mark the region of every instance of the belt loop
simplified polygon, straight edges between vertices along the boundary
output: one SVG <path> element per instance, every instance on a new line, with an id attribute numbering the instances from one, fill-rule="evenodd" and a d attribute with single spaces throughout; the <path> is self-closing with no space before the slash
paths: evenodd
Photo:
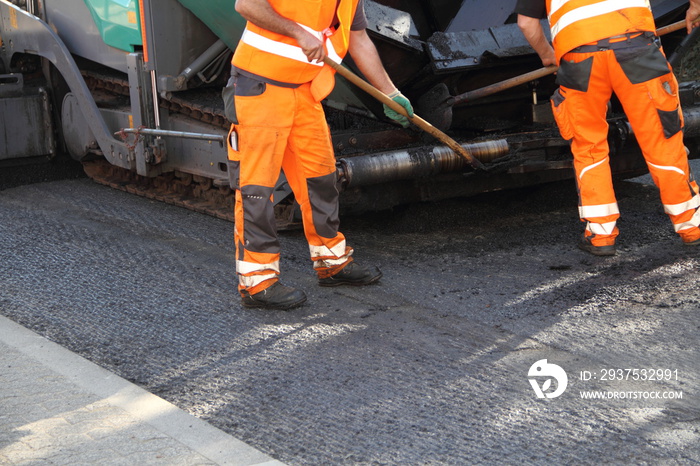
<path id="1" fill-rule="evenodd" d="M 606 39 L 599 40 L 596 44 L 597 50 L 600 51 L 605 51 L 610 49 L 610 38 L 606 38 Z"/>
<path id="2" fill-rule="evenodd" d="M 659 36 L 657 36 L 655 32 L 650 31 L 646 31 L 643 35 L 644 39 L 649 41 L 653 44 L 658 48 L 660 49 L 662 45 Z"/>

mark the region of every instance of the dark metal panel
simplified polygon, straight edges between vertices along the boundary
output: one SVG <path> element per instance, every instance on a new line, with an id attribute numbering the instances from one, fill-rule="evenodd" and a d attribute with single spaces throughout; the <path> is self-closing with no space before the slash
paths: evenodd
<path id="1" fill-rule="evenodd" d="M 163 172 L 173 169 L 213 179 L 224 179 L 228 177 L 225 167 L 227 160 L 227 151 L 226 146 L 218 142 L 195 139 L 165 137 L 168 149 L 168 159 L 164 162 Z M 226 129 L 216 128 L 201 122 L 178 115 L 164 115 L 164 125 L 174 131 L 216 134 L 225 138 L 227 134 Z"/>
<path id="2" fill-rule="evenodd" d="M 368 30 L 381 36 L 385 39 L 404 46 L 418 51 L 422 51 L 422 42 L 417 39 L 418 35 L 418 31 L 413 22 L 412 16 L 408 13 L 372 2 L 368 2 L 365 6 L 365 11 L 369 25 Z"/>
<path id="3" fill-rule="evenodd" d="M 491 58 L 497 58 L 529 55 L 534 53 L 516 24 L 508 24 L 502 26 L 475 31 L 452 33 L 435 33 L 428 41 L 428 51 L 436 71 L 451 71 L 468 68 L 479 67 L 489 64 Z"/>
<path id="4" fill-rule="evenodd" d="M 125 145 L 116 140 L 108 130 L 72 56 L 60 37 L 44 22 L 32 15 L 6 2 L 0 2 L 0 32 L 5 46 L 0 52 L 5 62 L 9 63 L 14 53 L 25 53 L 37 55 L 47 59 L 56 67 L 78 100 L 80 107 L 89 126 L 106 158 L 113 164 L 124 167 L 130 167 L 128 152 Z"/>
<path id="5" fill-rule="evenodd" d="M 12 93 L 8 96 L 2 91 L 3 85 L 0 85 L 0 160 L 48 155 L 55 154 L 55 141 L 53 135 L 52 125 L 47 93 L 43 88 L 28 90 L 24 89 L 18 93 Z"/>

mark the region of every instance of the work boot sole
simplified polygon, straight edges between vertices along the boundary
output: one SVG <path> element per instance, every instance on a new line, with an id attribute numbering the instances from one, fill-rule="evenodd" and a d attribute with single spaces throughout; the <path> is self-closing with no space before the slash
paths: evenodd
<path id="1" fill-rule="evenodd" d="M 325 287 L 331 287 L 347 285 L 352 286 L 363 286 L 371 284 L 377 282 L 383 275 L 380 271 L 379 274 L 361 281 L 346 280 L 340 279 L 333 279 L 333 277 L 328 278 L 319 280 L 319 285 Z"/>
<path id="2" fill-rule="evenodd" d="M 307 301 L 306 295 L 302 298 L 288 303 L 279 304 L 269 303 L 264 303 L 245 299 L 244 297 L 241 301 L 242 306 L 246 308 L 270 309 L 281 310 L 287 310 L 295 308 L 300 306 Z"/>
<path id="3" fill-rule="evenodd" d="M 276 281 L 274 284 L 258 293 L 251 295 L 244 291 L 242 293 L 241 304 L 247 308 L 256 308 L 286 310 L 297 307 L 304 303 L 308 297 L 300 290 L 285 286 Z"/>
<path id="4" fill-rule="evenodd" d="M 587 242 L 578 242 L 578 248 L 593 255 L 598 256 L 612 256 L 616 255 L 616 248 L 614 245 L 604 246 L 595 246 Z"/>

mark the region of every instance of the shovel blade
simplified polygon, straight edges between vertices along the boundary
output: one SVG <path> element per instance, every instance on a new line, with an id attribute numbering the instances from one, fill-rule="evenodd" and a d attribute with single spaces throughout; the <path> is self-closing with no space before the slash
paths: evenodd
<path id="1" fill-rule="evenodd" d="M 447 86 L 443 83 L 439 83 L 431 88 L 416 101 L 414 105 L 416 113 L 421 115 L 421 117 L 443 132 L 449 130 L 452 124 L 452 106 L 450 102 L 452 97 Z"/>

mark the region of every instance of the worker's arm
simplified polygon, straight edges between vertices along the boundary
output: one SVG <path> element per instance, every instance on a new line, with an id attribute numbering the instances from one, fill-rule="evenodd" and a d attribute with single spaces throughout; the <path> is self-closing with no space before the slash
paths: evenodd
<path id="1" fill-rule="evenodd" d="M 322 61 L 325 56 L 323 43 L 316 37 L 304 29 L 297 23 L 289 19 L 282 16 L 276 12 L 267 0 L 236 0 L 235 7 L 236 11 L 248 21 L 264 29 L 295 39 L 307 57 L 310 62 L 315 60 Z"/>
<path id="2" fill-rule="evenodd" d="M 539 56 L 544 66 L 556 65 L 556 60 L 554 51 L 546 37 L 539 19 L 519 14 L 517 20 L 517 24 L 528 42 Z"/>
<path id="3" fill-rule="evenodd" d="M 694 28 L 700 26 L 700 0 L 690 0 L 690 5 L 687 11 L 686 16 L 686 21 L 688 35 L 692 30 Z"/>
<path id="4" fill-rule="evenodd" d="M 350 31 L 349 52 L 358 68 L 371 84 L 385 94 L 390 94 L 397 89 L 389 77 L 381 61 L 378 51 L 365 30 L 364 30 Z"/>
<path id="5" fill-rule="evenodd" d="M 383 65 L 377 49 L 365 30 L 350 30 L 350 39 L 348 52 L 359 69 L 366 78 L 373 86 L 389 96 L 393 100 L 405 108 L 409 116 L 413 117 L 413 109 L 409 100 L 400 93 L 388 75 Z M 407 127 L 409 123 L 406 117 L 397 113 L 385 105 L 384 110 L 386 115 Z"/>

